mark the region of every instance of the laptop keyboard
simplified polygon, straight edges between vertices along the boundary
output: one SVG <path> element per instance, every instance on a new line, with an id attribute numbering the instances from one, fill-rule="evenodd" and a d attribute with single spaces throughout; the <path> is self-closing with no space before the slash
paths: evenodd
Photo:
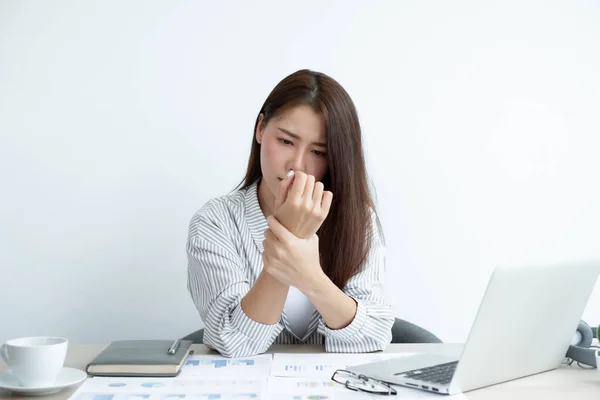
<path id="1" fill-rule="evenodd" d="M 455 371 L 458 361 L 442 364 L 410 371 L 402 373 L 402 376 L 408 378 L 416 380 L 424 381 L 441 384 L 449 384 Z"/>

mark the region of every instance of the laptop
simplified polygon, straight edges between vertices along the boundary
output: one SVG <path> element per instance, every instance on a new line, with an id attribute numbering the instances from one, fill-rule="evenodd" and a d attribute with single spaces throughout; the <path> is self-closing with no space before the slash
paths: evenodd
<path id="1" fill-rule="evenodd" d="M 555 369 L 565 360 L 565 356 L 600 272 L 600 260 L 540 266 L 498 267 L 493 271 L 466 342 L 459 354 L 451 355 L 425 353 L 366 364 L 348 367 L 350 371 L 389 383 L 445 394 L 455 394 Z"/>

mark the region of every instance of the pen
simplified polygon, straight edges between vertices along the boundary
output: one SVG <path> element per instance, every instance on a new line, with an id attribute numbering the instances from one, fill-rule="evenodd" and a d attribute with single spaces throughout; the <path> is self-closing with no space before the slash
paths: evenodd
<path id="1" fill-rule="evenodd" d="M 173 343 L 169 348 L 167 352 L 170 356 L 171 355 L 175 354 L 176 351 L 178 346 L 179 346 L 181 339 L 176 339 Z"/>

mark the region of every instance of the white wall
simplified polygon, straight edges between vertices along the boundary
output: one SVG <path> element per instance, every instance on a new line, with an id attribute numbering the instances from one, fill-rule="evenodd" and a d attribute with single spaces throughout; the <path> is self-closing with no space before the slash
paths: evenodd
<path id="1" fill-rule="evenodd" d="M 488 279 L 494 265 L 600 257 L 600 214 L 598 112 L 600 108 L 600 3 L 593 1 L 452 1 L 378 1 L 230 2 L 154 1 L 52 2 L 0 1 L 0 342 L 21 335 L 66 335 L 75 343 L 105 343 L 114 339 L 176 337 L 203 326 L 186 290 L 186 241 L 189 218 L 210 198 L 230 192 L 244 176 L 256 114 L 272 87 L 287 74 L 306 67 L 328 73 L 343 84 L 356 102 L 364 130 L 368 159 L 389 249 L 387 279 L 390 299 L 400 316 L 431 329 L 446 341 L 464 341 Z M 600 290 L 596 289 L 583 317 L 591 323 L 600 324 Z"/>

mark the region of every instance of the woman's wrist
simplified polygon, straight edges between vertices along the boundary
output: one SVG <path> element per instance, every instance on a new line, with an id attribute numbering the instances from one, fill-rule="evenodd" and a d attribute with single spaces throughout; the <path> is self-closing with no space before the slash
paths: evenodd
<path id="1" fill-rule="evenodd" d="M 356 314 L 358 305 L 355 300 L 347 295 L 335 285 L 324 272 L 318 275 L 303 292 L 309 299 L 321 315 L 327 327 L 334 330 L 341 329 L 349 325 L 353 320 Z"/>
<path id="2" fill-rule="evenodd" d="M 260 274 L 258 279 L 260 279 L 263 283 L 268 285 L 273 288 L 276 289 L 286 290 L 289 289 L 289 285 L 283 283 L 273 276 L 265 269 L 263 269 Z"/>
<path id="3" fill-rule="evenodd" d="M 319 265 L 315 270 L 320 271 L 315 274 L 307 278 L 301 287 L 297 288 L 303 293 L 311 300 L 314 298 L 317 298 L 327 291 L 328 286 L 333 283 L 328 277 Z"/>

